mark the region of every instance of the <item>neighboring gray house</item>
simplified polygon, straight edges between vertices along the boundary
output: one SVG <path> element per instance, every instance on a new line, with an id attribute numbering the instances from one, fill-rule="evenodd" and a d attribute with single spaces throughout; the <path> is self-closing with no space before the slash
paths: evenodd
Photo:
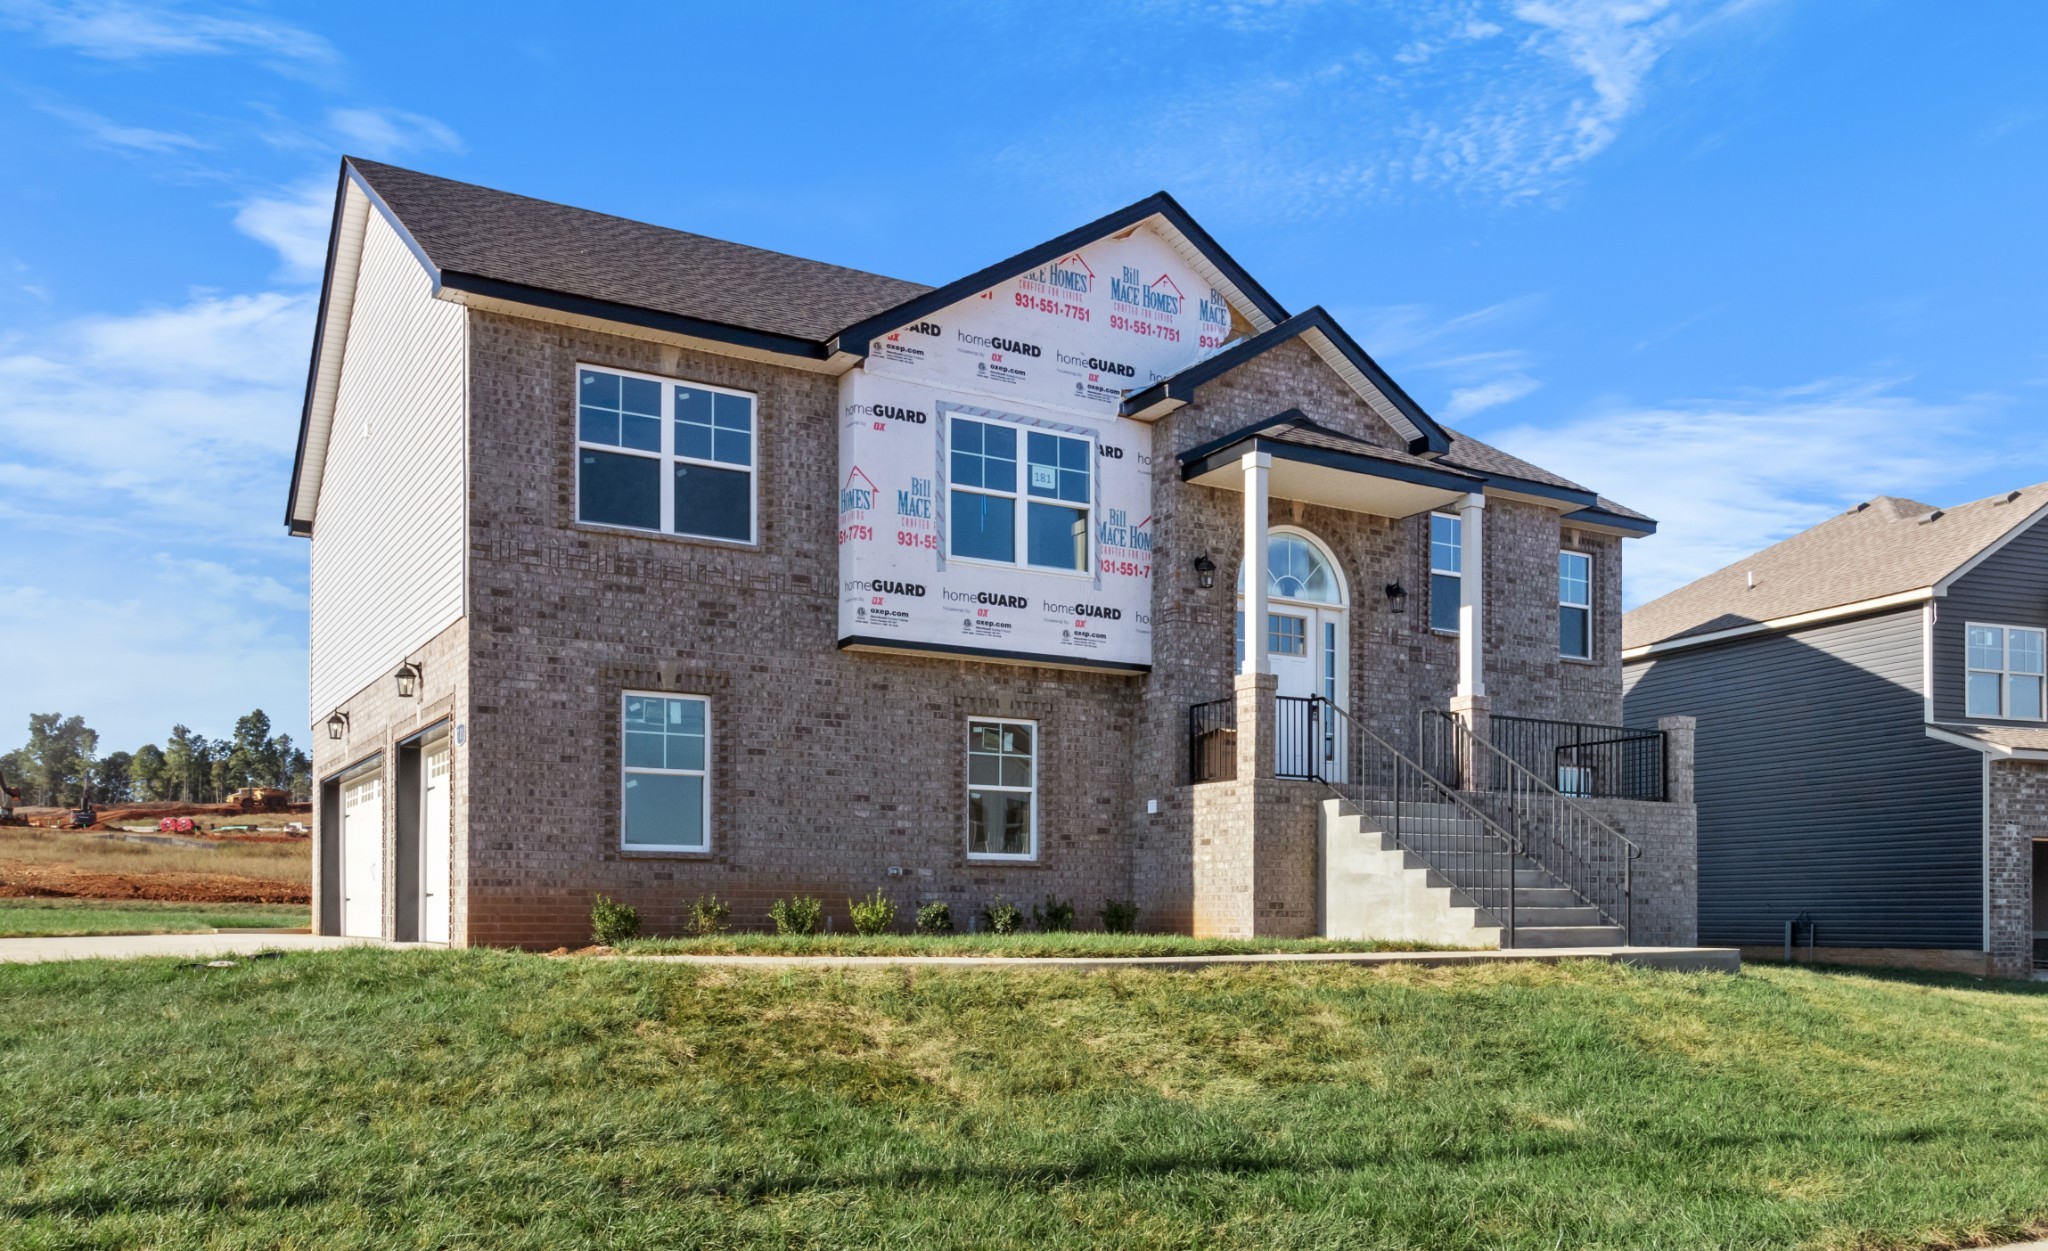
<path id="1" fill-rule="evenodd" d="M 652 933 L 675 932 L 700 893 L 728 899 L 735 923 L 759 927 L 776 897 L 815 893 L 833 907 L 879 887 L 904 910 L 943 900 L 965 924 L 997 894 L 1029 904 L 1059 894 L 1090 924 L 1107 901 L 1136 901 L 1144 928 L 1224 935 L 1386 934 L 1426 912 L 1466 941 L 1690 943 L 1693 926 L 1689 732 L 1621 733 L 1621 547 L 1655 524 L 1589 489 L 1437 424 L 1319 307 L 1290 313 L 1164 193 L 935 288 L 367 162 L 343 161 L 287 517 L 310 557 L 310 700 L 316 725 L 315 924 L 321 932 L 540 947 L 584 941 L 596 893 L 638 905 Z M 1501 780 L 1500 760 L 1458 736 L 1490 728 L 1537 766 L 1514 792 L 1453 793 Z M 1493 831 L 1522 804 L 1530 864 Z M 1390 814 L 1357 810 L 1393 779 L 1411 802 Z M 1337 790 L 1355 801 L 1342 830 L 1318 829 Z M 1431 773 L 1394 766 L 1431 747 Z"/>
<path id="2" fill-rule="evenodd" d="M 2048 484 L 1947 509 L 1881 496 L 1626 614 L 1624 634 L 1627 715 L 1637 725 L 1681 710 L 1698 717 L 1699 916 L 1701 940 L 1760 949 L 1779 949 L 1789 920 L 1809 919 L 1797 937 L 1833 959 L 1959 969 L 2017 978 L 2048 964 L 2048 873 L 2048 644 Z"/>

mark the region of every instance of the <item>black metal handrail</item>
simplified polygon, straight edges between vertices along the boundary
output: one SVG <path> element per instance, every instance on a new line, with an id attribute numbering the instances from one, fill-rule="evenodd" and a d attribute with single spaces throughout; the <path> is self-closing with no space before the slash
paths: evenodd
<path id="1" fill-rule="evenodd" d="M 1642 854 L 1638 845 L 1500 749 L 1473 734 L 1463 721 L 1443 710 L 1423 709 L 1418 719 L 1419 755 L 1433 777 L 1456 790 L 1510 833 L 1514 842 L 1534 863 L 1571 888 L 1624 932 L 1625 941 L 1632 941 L 1632 864 Z"/>
<path id="2" fill-rule="evenodd" d="M 1188 744 L 1189 782 L 1194 783 L 1234 780 L 1236 775 L 1236 701 L 1235 696 L 1191 705 L 1189 709 Z"/>
<path id="3" fill-rule="evenodd" d="M 1511 832 L 1454 788 L 1329 701 L 1316 697 L 1317 712 L 1335 747 L 1329 758 L 1340 762 L 1343 772 L 1317 777 L 1366 817 L 1380 822 L 1402 850 L 1414 854 L 1481 911 L 1502 926 L 1502 947 L 1514 946 L 1516 919 L 1516 873 L 1520 850 Z"/>
<path id="4" fill-rule="evenodd" d="M 1530 772 L 1550 778 L 1556 788 L 1567 796 L 1664 801 L 1667 797 L 1667 736 L 1663 731 L 1525 717 L 1494 716 L 1490 718 L 1490 743 Z"/>

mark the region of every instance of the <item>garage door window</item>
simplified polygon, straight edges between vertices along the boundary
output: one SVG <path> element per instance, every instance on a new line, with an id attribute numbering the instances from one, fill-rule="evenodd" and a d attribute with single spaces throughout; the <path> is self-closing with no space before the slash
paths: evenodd
<path id="1" fill-rule="evenodd" d="M 709 701 L 701 697 L 630 693 L 625 694 L 622 732 L 624 813 L 622 845 L 627 850 L 676 851 L 707 851 L 710 801 L 708 769 L 710 726 Z"/>

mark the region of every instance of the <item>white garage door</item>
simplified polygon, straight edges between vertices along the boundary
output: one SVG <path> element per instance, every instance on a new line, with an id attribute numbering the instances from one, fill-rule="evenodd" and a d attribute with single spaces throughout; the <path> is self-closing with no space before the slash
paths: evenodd
<path id="1" fill-rule="evenodd" d="M 442 943 L 449 942 L 451 858 L 450 751 L 445 739 L 438 747 L 430 748 L 424 758 L 420 839 L 422 853 L 420 938 L 424 941 Z"/>
<path id="2" fill-rule="evenodd" d="M 342 799 L 341 875 L 342 879 L 341 933 L 347 937 L 383 937 L 382 909 L 384 874 L 382 775 L 375 775 L 344 784 Z"/>

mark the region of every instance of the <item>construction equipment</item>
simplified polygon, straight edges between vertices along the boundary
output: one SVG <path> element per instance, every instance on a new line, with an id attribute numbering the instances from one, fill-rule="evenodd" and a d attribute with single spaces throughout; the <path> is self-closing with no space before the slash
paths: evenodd
<path id="1" fill-rule="evenodd" d="M 25 818 L 17 817 L 13 807 L 22 800 L 22 792 L 17 788 L 9 787 L 6 783 L 4 773 L 0 773 L 0 826 L 24 826 L 28 824 Z"/>
<path id="2" fill-rule="evenodd" d="M 280 811 L 290 803 L 290 792 L 283 789 L 251 786 L 238 789 L 226 797 L 226 801 L 234 805 L 239 812 Z"/>

